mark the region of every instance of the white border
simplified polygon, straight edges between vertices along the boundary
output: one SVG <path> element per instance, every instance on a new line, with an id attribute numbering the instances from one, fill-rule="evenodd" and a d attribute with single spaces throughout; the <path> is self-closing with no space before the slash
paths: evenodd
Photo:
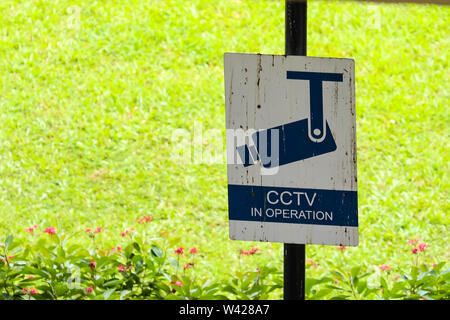
<path id="1" fill-rule="evenodd" d="M 357 246 L 359 242 L 358 231 L 358 227 L 318 225 L 304 224 L 295 224 L 271 222 L 261 222 L 238 220 L 229 220 L 229 227 L 230 239 L 234 240 L 255 241 L 288 243 L 305 244 L 334 245 Z"/>

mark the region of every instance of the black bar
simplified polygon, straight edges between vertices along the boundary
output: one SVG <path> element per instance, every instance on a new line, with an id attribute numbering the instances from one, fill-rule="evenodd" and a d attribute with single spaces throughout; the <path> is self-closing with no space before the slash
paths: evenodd
<path id="1" fill-rule="evenodd" d="M 294 55 L 307 56 L 307 2 L 299 0 L 286 0 L 285 5 L 285 55 Z"/>
<path id="2" fill-rule="evenodd" d="M 299 55 L 306 56 L 307 52 L 307 2 L 300 0 L 285 0 L 285 55 Z M 305 300 L 305 245 L 301 244 L 285 244 L 284 245 L 284 300 Z"/>

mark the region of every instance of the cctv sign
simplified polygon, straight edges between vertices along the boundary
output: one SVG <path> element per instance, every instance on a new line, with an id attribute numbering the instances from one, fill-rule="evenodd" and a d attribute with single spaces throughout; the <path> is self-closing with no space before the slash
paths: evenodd
<path id="1" fill-rule="evenodd" d="M 230 238 L 237 240 L 262 241 L 289 243 L 357 246 L 358 242 L 358 218 L 357 195 L 355 93 L 354 78 L 354 60 L 348 59 L 228 53 L 224 55 L 227 143 L 227 160 L 229 223 Z"/>

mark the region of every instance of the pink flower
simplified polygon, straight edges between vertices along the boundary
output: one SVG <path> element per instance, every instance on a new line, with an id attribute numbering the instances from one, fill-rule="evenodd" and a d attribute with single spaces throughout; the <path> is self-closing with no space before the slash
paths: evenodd
<path id="1" fill-rule="evenodd" d="M 139 224 L 143 223 L 148 222 L 153 220 L 153 217 L 151 216 L 146 216 L 148 217 L 144 217 L 138 220 L 138 223 L 141 223 Z"/>
<path id="2" fill-rule="evenodd" d="M 184 252 L 184 248 L 182 247 L 177 248 L 174 252 L 176 254 L 183 255 Z"/>
<path id="3" fill-rule="evenodd" d="M 123 232 L 121 234 L 122 237 L 124 237 L 129 234 L 133 232 L 134 230 L 134 228 L 130 228 L 129 230 L 127 229 Z"/>
<path id="4" fill-rule="evenodd" d="M 29 290 L 29 293 L 34 295 L 38 294 L 38 293 L 37 289 L 33 288 Z"/>
<path id="5" fill-rule="evenodd" d="M 381 270 L 389 270 L 391 267 L 388 265 L 380 265 L 379 268 Z"/>
<path id="6" fill-rule="evenodd" d="M 420 243 L 418 247 L 419 247 L 419 251 L 424 252 L 427 247 L 429 247 L 429 245 L 424 243 Z"/>
<path id="7" fill-rule="evenodd" d="M 194 266 L 194 262 L 190 262 L 188 263 L 182 267 L 184 268 L 182 269 L 186 269 L 185 270 L 192 266 Z"/>
<path id="8" fill-rule="evenodd" d="M 418 238 L 414 238 L 416 239 L 412 239 L 408 240 L 408 244 L 412 245 L 416 245 L 419 241 L 420 243 L 420 239 Z"/>
<path id="9" fill-rule="evenodd" d="M 102 230 L 102 228 L 101 227 L 97 227 L 94 232 L 97 233 L 101 232 Z"/>
<path id="10" fill-rule="evenodd" d="M 251 249 L 250 247 L 249 254 L 252 255 L 254 254 L 258 251 L 260 250 L 256 247 L 252 247 Z"/>
<path id="11" fill-rule="evenodd" d="M 56 234 L 56 230 L 55 227 L 49 227 L 45 229 L 44 233 L 47 233 L 51 235 L 54 234 Z"/>
<path id="12" fill-rule="evenodd" d="M 398 275 L 394 275 L 393 278 L 393 280 L 397 280 L 400 276 Z"/>
<path id="13" fill-rule="evenodd" d="M 33 275 L 28 275 L 27 278 L 29 279 L 33 279 L 36 277 Z"/>
<path id="14" fill-rule="evenodd" d="M 10 260 L 14 259 L 14 255 L 10 255 L 6 258 L 8 258 L 8 260 Z"/>
<path id="15" fill-rule="evenodd" d="M 240 249 L 240 254 L 245 255 L 249 255 L 249 252 L 247 251 L 243 251 L 245 250 Z"/>
<path id="16" fill-rule="evenodd" d="M 418 250 L 419 249 L 415 248 L 410 251 L 414 254 L 416 254 Z"/>
<path id="17" fill-rule="evenodd" d="M 89 233 L 93 230 L 89 228 L 85 229 L 86 234 L 87 233 Z"/>
<path id="18" fill-rule="evenodd" d="M 89 263 L 89 267 L 92 269 L 90 270 L 94 270 L 95 269 L 97 264 L 96 261 L 92 261 Z"/>
<path id="19" fill-rule="evenodd" d="M 115 247 L 111 248 L 111 251 L 120 251 L 118 252 L 122 251 L 122 248 L 120 246 Z"/>
<path id="20" fill-rule="evenodd" d="M 126 270 L 131 270 L 132 268 L 132 266 L 127 267 L 122 265 L 119 265 L 118 267 L 119 271 L 124 272 L 128 271 Z"/>
<path id="21" fill-rule="evenodd" d="M 435 263 L 432 265 L 433 268 L 437 266 L 439 264 Z"/>
<path id="22" fill-rule="evenodd" d="M 162 231 L 161 234 L 163 236 L 167 235 L 167 232 L 166 231 Z"/>
<path id="23" fill-rule="evenodd" d="M 179 287 L 183 286 L 182 285 L 182 282 L 180 281 L 174 281 L 176 282 L 171 282 L 171 284 L 173 284 Z"/>
<path id="24" fill-rule="evenodd" d="M 198 252 L 196 247 L 194 247 L 190 249 L 189 252 L 191 254 L 196 254 Z"/>
<path id="25" fill-rule="evenodd" d="M 28 232 L 33 232 L 34 230 L 35 229 L 39 226 L 35 225 L 29 228 L 26 228 L 25 231 Z"/>
<path id="26" fill-rule="evenodd" d="M 89 286 L 86 291 L 87 294 L 91 294 L 89 293 L 93 292 L 94 289 L 93 286 Z"/>
<path id="27" fill-rule="evenodd" d="M 21 291 L 27 293 L 28 293 L 28 289 L 24 288 L 22 288 Z"/>

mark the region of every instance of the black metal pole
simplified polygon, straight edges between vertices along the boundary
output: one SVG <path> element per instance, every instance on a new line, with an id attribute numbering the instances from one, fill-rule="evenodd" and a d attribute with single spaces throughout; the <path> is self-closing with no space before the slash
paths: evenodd
<path id="1" fill-rule="evenodd" d="M 307 30 L 307 4 L 306 0 L 285 0 L 285 55 L 299 55 L 306 56 Z M 284 245 L 284 300 L 305 300 L 305 245 L 301 244 L 285 244 Z"/>

